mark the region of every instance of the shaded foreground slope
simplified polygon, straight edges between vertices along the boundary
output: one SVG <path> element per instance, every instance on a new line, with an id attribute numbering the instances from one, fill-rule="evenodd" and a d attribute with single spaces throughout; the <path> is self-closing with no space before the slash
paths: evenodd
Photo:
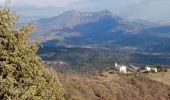
<path id="1" fill-rule="evenodd" d="M 112 74 L 108 72 L 107 72 L 100 75 L 91 76 L 71 75 L 61 75 L 62 79 L 63 79 L 62 82 L 65 89 L 65 96 L 67 100 L 169 100 L 170 98 L 170 87 L 161 83 L 154 81 L 151 80 L 143 76 L 139 76 L 137 77 L 133 75 L 129 75 L 129 76 L 126 75 Z"/>

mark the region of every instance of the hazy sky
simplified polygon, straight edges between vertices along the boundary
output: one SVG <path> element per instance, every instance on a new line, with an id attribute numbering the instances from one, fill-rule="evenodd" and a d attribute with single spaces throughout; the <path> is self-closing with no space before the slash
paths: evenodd
<path id="1" fill-rule="evenodd" d="M 134 18 L 132 17 L 143 19 L 157 22 L 162 21 L 167 22 L 165 21 L 170 22 L 170 0 L 11 0 L 11 7 L 15 10 L 21 15 L 30 16 L 53 16 L 57 15 L 62 12 L 67 10 L 71 10 L 90 11 L 96 11 L 100 10 L 107 9 L 113 12 L 114 14 L 122 16 L 129 16 L 130 18 Z M 4 0 L 0 0 L 1 5 L 3 1 Z"/>

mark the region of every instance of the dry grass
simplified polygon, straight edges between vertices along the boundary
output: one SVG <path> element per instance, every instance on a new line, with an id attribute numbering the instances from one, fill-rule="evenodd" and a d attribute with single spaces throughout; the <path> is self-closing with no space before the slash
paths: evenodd
<path id="1" fill-rule="evenodd" d="M 137 77 L 134 75 L 124 75 L 118 74 L 113 72 L 113 73 L 109 71 L 110 72 L 105 72 L 98 75 L 91 76 L 73 75 L 60 75 L 62 83 L 65 90 L 65 94 L 66 100 L 170 100 L 170 88 L 166 85 L 162 84 L 159 82 L 153 81 L 149 79 L 146 77 L 141 76 Z"/>
<path id="2" fill-rule="evenodd" d="M 151 79 L 161 82 L 165 84 L 170 85 L 170 72 L 161 72 L 159 73 L 151 73 L 148 75 L 147 76 Z"/>

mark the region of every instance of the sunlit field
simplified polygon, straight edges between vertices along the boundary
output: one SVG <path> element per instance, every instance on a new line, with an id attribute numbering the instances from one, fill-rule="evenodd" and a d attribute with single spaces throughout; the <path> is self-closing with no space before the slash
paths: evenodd
<path id="1" fill-rule="evenodd" d="M 149 78 L 157 81 L 162 82 L 165 84 L 170 85 L 170 72 L 161 72 L 159 73 L 152 73 L 148 75 Z"/>

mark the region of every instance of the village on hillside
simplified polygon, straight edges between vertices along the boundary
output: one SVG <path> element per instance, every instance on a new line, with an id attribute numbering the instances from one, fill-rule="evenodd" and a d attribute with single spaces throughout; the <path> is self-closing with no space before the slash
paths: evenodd
<path id="1" fill-rule="evenodd" d="M 114 69 L 119 72 L 122 73 L 126 74 L 131 73 L 154 73 L 163 72 L 167 72 L 170 70 L 168 68 L 160 66 L 152 67 L 154 66 L 145 65 L 147 66 L 141 66 L 143 67 L 139 66 L 136 66 L 131 64 L 129 65 L 115 63 L 115 65 Z"/>

